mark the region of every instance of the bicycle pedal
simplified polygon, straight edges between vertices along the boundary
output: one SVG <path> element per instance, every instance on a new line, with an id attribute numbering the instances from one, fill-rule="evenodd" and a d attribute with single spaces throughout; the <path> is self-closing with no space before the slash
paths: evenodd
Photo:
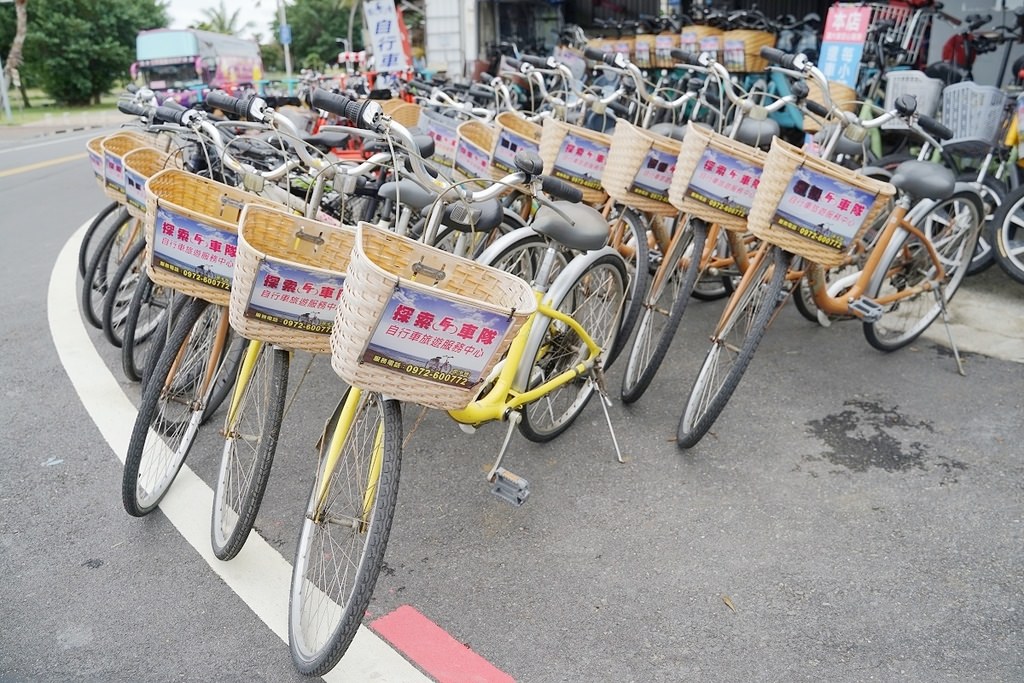
<path id="1" fill-rule="evenodd" d="M 874 323 L 881 319 L 884 312 L 883 307 L 875 301 L 867 298 L 861 297 L 861 298 L 851 301 L 847 307 L 866 323 Z"/>
<path id="2" fill-rule="evenodd" d="M 516 506 L 522 505 L 529 495 L 529 484 L 527 480 L 503 468 L 498 468 L 495 473 L 495 478 L 491 490 L 491 492 L 499 498 Z"/>

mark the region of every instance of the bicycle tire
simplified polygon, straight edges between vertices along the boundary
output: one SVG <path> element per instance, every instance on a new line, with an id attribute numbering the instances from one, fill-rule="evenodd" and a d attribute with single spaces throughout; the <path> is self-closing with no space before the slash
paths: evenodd
<path id="1" fill-rule="evenodd" d="M 734 295 L 735 305 L 720 324 L 692 387 L 677 428 L 677 445 L 681 448 L 691 448 L 700 441 L 719 417 L 741 380 L 774 314 L 785 300 L 781 296 L 792 254 L 772 245 L 747 272 Z"/>
<path id="2" fill-rule="evenodd" d="M 993 220 L 1000 206 L 1007 196 L 1008 189 L 1005 183 L 991 176 L 986 175 L 981 185 L 981 195 L 984 205 L 983 227 L 980 232 L 974 254 L 967 268 L 966 275 L 971 276 L 981 273 L 995 264 L 995 248 L 989 236 L 990 232 L 987 227 Z M 977 172 L 960 174 L 959 181 L 976 182 Z"/>
<path id="3" fill-rule="evenodd" d="M 80 277 L 84 277 L 88 265 L 91 260 L 91 254 L 89 254 L 89 250 L 92 245 L 92 241 L 100 227 L 113 212 L 121 205 L 117 202 L 111 202 L 102 209 L 94 217 L 84 234 L 79 248 L 78 259 L 78 273 Z"/>
<path id="4" fill-rule="evenodd" d="M 144 272 L 145 244 L 144 240 L 139 239 L 129 248 L 114 274 L 108 281 L 106 293 L 103 300 L 101 320 L 103 333 L 108 342 L 116 348 L 122 348 L 123 333 L 128 312 L 139 282 L 140 273 Z"/>
<path id="5" fill-rule="evenodd" d="M 109 279 L 114 275 L 123 255 L 125 244 L 132 231 L 125 229 L 132 219 L 124 209 L 116 215 L 114 221 L 101 237 L 83 276 L 80 291 L 80 300 L 83 316 L 89 324 L 98 329 L 102 329 L 102 305 L 107 292 Z"/>
<path id="6" fill-rule="evenodd" d="M 947 279 L 942 288 L 942 297 L 947 304 L 953 298 L 967 272 L 983 222 L 984 210 L 980 195 L 970 191 L 960 191 L 934 205 L 918 222 L 917 226 L 933 244 L 947 273 Z M 938 293 L 929 291 L 894 302 L 885 311 L 879 321 L 863 323 L 863 331 L 869 344 L 879 350 L 889 352 L 905 347 L 919 337 L 942 312 L 943 306 Z M 934 270 L 926 248 L 916 236 L 906 233 L 888 246 L 866 290 L 868 297 L 877 300 L 887 288 L 898 291 L 930 278 Z"/>
<path id="7" fill-rule="evenodd" d="M 577 275 L 570 285 L 552 306 L 576 319 L 602 349 L 612 348 L 621 329 L 620 318 L 627 287 L 627 270 L 620 255 L 613 253 L 604 253 L 595 258 L 584 255 L 579 258 L 593 258 L 590 264 Z M 579 377 L 524 406 L 518 430 L 528 439 L 535 442 L 547 442 L 567 429 L 587 404 L 593 392 L 592 382 L 586 377 Z M 524 349 L 523 359 L 534 359 L 530 385 L 535 386 L 573 367 L 586 358 L 588 350 L 579 335 L 566 325 L 553 320 L 544 320 L 548 330 L 530 347 Z"/>
<path id="8" fill-rule="evenodd" d="M 169 334 L 168 339 L 144 388 L 125 459 L 122 483 L 122 498 L 125 509 L 131 516 L 144 516 L 154 510 L 169 488 L 183 463 L 198 431 L 205 397 L 197 394 L 210 357 L 209 349 L 210 329 L 216 330 L 216 326 L 210 324 L 208 312 L 218 313 L 205 300 L 189 299 Z"/>
<path id="9" fill-rule="evenodd" d="M 700 262 L 708 232 L 706 222 L 690 220 L 680 228 L 680 233 L 672 242 L 645 298 L 643 311 L 627 355 L 620 395 L 623 403 L 633 403 L 641 398 L 654 378 L 670 347 L 702 270 Z M 679 266 L 687 254 L 691 256 L 686 268 Z"/>
<path id="10" fill-rule="evenodd" d="M 232 391 L 239 367 L 245 352 L 248 340 L 234 333 L 233 329 L 229 328 L 223 354 L 213 381 L 202 419 L 202 424 L 206 423 L 215 413 Z M 227 308 L 223 308 L 223 314 L 228 315 Z"/>
<path id="11" fill-rule="evenodd" d="M 479 255 L 478 262 L 510 273 L 535 286 L 546 253 L 552 242 L 543 236 L 530 229 L 522 229 L 516 233 L 516 238 L 506 238 L 507 242 L 504 247 Z M 540 285 L 545 287 L 553 281 L 572 257 L 572 253 L 556 243 L 556 260 L 548 276 L 548 281 Z"/>
<path id="12" fill-rule="evenodd" d="M 612 226 L 620 219 L 625 223 L 622 242 L 628 254 L 622 254 L 627 269 L 628 279 L 627 294 L 620 323 L 620 330 L 615 342 L 607 354 L 603 362 L 604 368 L 608 369 L 621 353 L 630 337 L 642 310 L 651 277 L 649 266 L 650 255 L 647 237 L 647 227 L 642 218 L 634 210 L 627 208 L 622 210 L 620 216 L 612 220 Z"/>
<path id="13" fill-rule="evenodd" d="M 1024 185 L 1010 192 L 990 223 L 988 231 L 989 238 L 994 247 L 993 251 L 994 259 L 1004 273 L 1017 282 L 1024 284 Z"/>
<path id="14" fill-rule="evenodd" d="M 290 588 L 289 609 L 289 648 L 296 668 L 304 675 L 322 675 L 334 667 L 345 653 L 362 622 L 382 565 L 397 502 L 401 463 L 402 426 L 400 403 L 365 391 L 361 396 L 329 485 L 327 501 L 320 511 L 317 500 L 318 482 L 324 477 L 325 458 L 321 460 L 299 535 Z M 379 466 L 372 462 L 375 449 L 379 454 Z"/>
<path id="15" fill-rule="evenodd" d="M 171 290 L 153 283 L 144 269 L 139 274 L 139 281 L 134 292 L 126 314 L 122 333 L 121 358 L 123 371 L 127 379 L 133 382 L 140 382 L 143 376 L 144 360 L 142 354 L 159 329 L 161 322 L 166 319 L 171 301 Z"/>
<path id="16" fill-rule="evenodd" d="M 740 275 L 736 266 L 732 265 L 728 268 L 728 272 L 722 272 L 717 275 L 712 275 L 705 271 L 698 279 L 693 288 L 691 296 L 696 299 L 703 301 L 710 301 L 719 300 L 731 296 Z M 724 254 L 729 251 L 727 232 L 723 229 L 718 231 L 716 246 L 716 253 Z"/>
<path id="17" fill-rule="evenodd" d="M 267 486 L 280 433 L 287 394 L 290 352 L 267 344 L 262 344 L 233 416 L 226 419 L 224 429 L 225 441 L 214 496 L 211 519 L 211 542 L 215 556 L 224 561 L 232 559 L 242 548 L 252 529 Z"/>

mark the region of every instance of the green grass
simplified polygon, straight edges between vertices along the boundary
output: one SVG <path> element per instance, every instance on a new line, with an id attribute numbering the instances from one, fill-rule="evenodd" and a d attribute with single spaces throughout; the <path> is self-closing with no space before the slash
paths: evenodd
<path id="1" fill-rule="evenodd" d="M 53 99 L 45 95 L 42 91 L 30 89 L 27 92 L 30 106 L 26 108 L 20 92 L 16 90 L 9 92 L 12 117 L 8 119 L 3 111 L 0 111 L 0 124 L 11 126 L 16 126 L 40 122 L 49 119 L 60 121 L 68 117 L 74 117 L 93 112 L 111 111 L 116 108 L 118 90 L 101 97 L 101 103 L 97 105 L 81 106 L 75 107 L 57 105 Z"/>

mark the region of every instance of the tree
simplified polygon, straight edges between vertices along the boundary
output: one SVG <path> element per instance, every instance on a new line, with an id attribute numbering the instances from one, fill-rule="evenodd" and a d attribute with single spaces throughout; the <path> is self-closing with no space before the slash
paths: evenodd
<path id="1" fill-rule="evenodd" d="M 23 61 L 23 47 L 27 31 L 27 0 L 15 0 L 16 27 L 10 50 L 4 64 L 4 71 L 2 76 L 8 84 L 19 87 L 26 107 L 29 106 L 26 91 L 20 79 L 19 69 Z"/>
<path id="2" fill-rule="evenodd" d="M 359 0 L 296 0 L 286 7 L 287 21 L 291 29 L 292 42 L 290 48 L 292 55 L 304 55 L 303 64 L 315 57 L 319 57 L 326 64 L 336 64 L 340 49 L 336 39 L 349 36 L 349 20 L 351 3 Z M 351 48 L 355 50 L 361 49 L 361 13 L 356 11 L 353 35 L 355 44 Z M 273 26 L 275 35 L 279 34 L 279 19 L 274 19 Z"/>
<path id="3" fill-rule="evenodd" d="M 221 0 L 219 7 L 203 9 L 205 20 L 196 24 L 193 28 L 231 35 L 238 36 L 247 29 L 253 26 L 253 22 L 249 21 L 240 26 L 237 25 L 240 19 L 241 10 L 229 12 L 224 1 Z"/>
<path id="4" fill-rule="evenodd" d="M 27 4 L 27 31 L 25 37 L 22 77 L 35 87 L 39 87 L 60 103 L 78 105 L 98 102 L 101 95 L 109 91 L 116 81 L 126 78 L 134 56 L 135 37 L 140 30 L 167 27 L 166 3 L 158 0 L 33 0 Z M 5 26 L 0 25 L 0 40 L 9 36 Z M 8 13 L 2 12 L 0 18 L 9 21 Z"/>

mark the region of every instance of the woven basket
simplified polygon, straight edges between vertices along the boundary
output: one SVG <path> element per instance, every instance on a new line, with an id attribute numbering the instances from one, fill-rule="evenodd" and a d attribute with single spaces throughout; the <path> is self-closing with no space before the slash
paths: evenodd
<path id="1" fill-rule="evenodd" d="M 87 143 L 87 149 L 91 167 L 98 185 L 105 191 L 105 177 L 104 172 L 105 164 L 102 143 L 107 136 L 102 135 L 90 139 Z"/>
<path id="2" fill-rule="evenodd" d="M 669 192 L 669 202 L 678 209 L 733 231 L 745 231 L 747 227 L 747 215 L 758 187 L 766 153 L 714 132 L 708 128 L 690 123 L 680 151 Z"/>
<path id="3" fill-rule="evenodd" d="M 829 96 L 833 104 L 843 110 L 851 112 L 857 111 L 859 107 L 856 91 L 845 84 L 835 81 L 829 81 Z M 809 94 L 806 99 L 828 106 L 828 103 L 822 95 L 822 90 L 814 79 L 808 79 Z M 820 130 L 821 126 L 820 122 L 815 118 L 804 116 L 803 123 L 803 130 L 810 132 L 816 132 Z"/>
<path id="4" fill-rule="evenodd" d="M 722 62 L 729 71 L 735 73 L 754 73 L 761 72 L 767 69 L 768 63 L 760 54 L 761 47 L 774 47 L 776 39 L 775 35 L 768 31 L 750 30 L 743 29 L 727 31 L 722 34 Z"/>
<path id="5" fill-rule="evenodd" d="M 406 102 L 400 99 L 394 99 L 383 102 L 382 106 L 384 113 L 391 117 L 392 120 L 408 128 L 416 127 L 419 122 L 421 110 L 419 105 L 412 103 Z"/>
<path id="6" fill-rule="evenodd" d="M 356 232 L 353 227 L 332 225 L 294 215 L 282 209 L 275 209 L 247 203 L 239 219 L 238 242 L 229 307 L 229 320 L 233 329 L 245 338 L 263 341 L 290 349 L 321 353 L 330 353 L 330 334 L 336 314 L 337 299 L 342 291 Z"/>
<path id="7" fill-rule="evenodd" d="M 516 153 L 523 148 L 540 154 L 540 144 L 542 129 L 541 125 L 528 121 L 514 112 L 501 112 L 496 116 L 494 125 L 495 129 L 494 143 L 491 150 L 491 171 L 493 179 L 499 179 L 505 175 L 517 171 L 513 161 Z"/>
<path id="8" fill-rule="evenodd" d="M 464 122 L 457 127 L 457 141 L 453 164 L 453 175 L 458 180 L 486 178 L 490 176 L 490 158 L 495 138 L 495 131 L 492 126 L 479 121 L 472 120 Z"/>
<path id="9" fill-rule="evenodd" d="M 701 25 L 684 26 L 680 35 L 680 48 L 692 53 L 708 52 L 718 62 L 722 49 L 722 30 L 714 27 Z"/>
<path id="10" fill-rule="evenodd" d="M 601 203 L 607 199 L 607 195 L 601 185 L 601 178 L 604 172 L 611 143 L 611 136 L 549 118 L 543 122 L 540 144 L 540 155 L 544 163 L 544 173 L 557 177 L 582 189 L 583 201 L 589 203 Z"/>
<path id="11" fill-rule="evenodd" d="M 678 210 L 669 203 L 668 193 L 681 147 L 681 142 L 620 121 L 612 134 L 608 160 L 601 182 L 608 195 L 620 203 L 642 211 L 662 215 L 674 215 Z"/>
<path id="12" fill-rule="evenodd" d="M 850 246 L 871 225 L 895 194 L 895 188 L 891 184 L 875 180 L 814 156 L 775 137 L 765 160 L 761 181 L 748 220 L 748 227 L 756 237 L 814 262 L 830 267 L 841 265 Z"/>
<path id="13" fill-rule="evenodd" d="M 427 108 L 421 108 L 418 122 L 415 127 L 432 138 L 435 144 L 435 150 L 430 160 L 448 166 L 453 166 L 455 150 L 457 142 L 457 128 L 464 120 L 447 116 L 438 111 Z"/>
<path id="14" fill-rule="evenodd" d="M 366 223 L 360 223 L 331 338 L 332 368 L 349 384 L 432 408 L 459 409 L 469 404 L 494 364 L 503 356 L 513 337 L 536 307 L 536 298 L 527 284 L 515 276 L 433 248 Z"/>
<path id="15" fill-rule="evenodd" d="M 180 155 L 172 152 L 163 152 L 151 147 L 140 147 L 127 152 L 123 158 L 126 195 L 126 207 L 130 215 L 139 218 L 144 218 L 146 211 L 146 202 L 145 185 L 147 180 L 156 173 L 167 168 L 182 168 L 183 164 Z"/>
<path id="16" fill-rule="evenodd" d="M 670 34 L 664 33 L 656 36 L 654 53 L 652 61 L 652 65 L 657 68 L 672 68 L 675 64 L 675 60 L 671 54 L 672 50 L 678 48 L 680 44 L 680 36 L 676 34 Z"/>
<path id="17" fill-rule="evenodd" d="M 189 296 L 201 298 L 217 305 L 228 305 L 237 245 L 237 229 L 239 216 L 247 202 L 276 207 L 274 203 L 236 188 L 177 169 L 167 169 L 152 175 L 146 183 L 146 203 L 145 228 L 147 272 L 154 283 L 174 289 Z"/>
<path id="18" fill-rule="evenodd" d="M 152 139 L 140 133 L 129 131 L 123 131 L 105 137 L 100 144 L 104 159 L 104 191 L 111 200 L 124 204 L 127 202 L 126 196 L 125 175 L 123 158 L 125 154 L 135 149 L 149 146 Z"/>
<path id="19" fill-rule="evenodd" d="M 634 37 L 632 63 L 641 68 L 649 68 L 654 66 L 655 52 L 656 48 L 655 44 L 656 34 L 639 34 Z"/>

